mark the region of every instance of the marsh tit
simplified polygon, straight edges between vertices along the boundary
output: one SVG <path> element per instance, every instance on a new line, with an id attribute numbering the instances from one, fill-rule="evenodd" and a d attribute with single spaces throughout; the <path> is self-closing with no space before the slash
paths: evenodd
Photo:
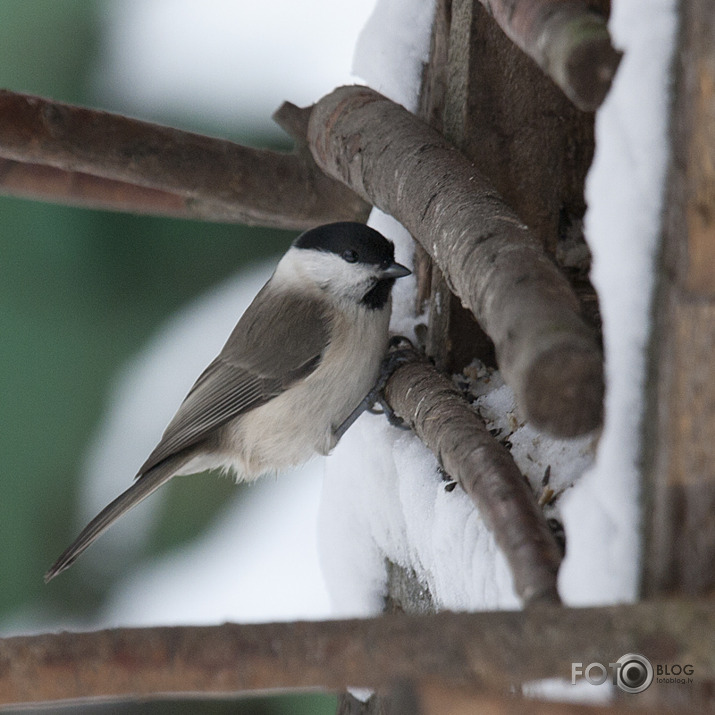
<path id="1" fill-rule="evenodd" d="M 277 265 L 275 272 L 243 314 L 220 353 L 198 378 L 167 427 L 158 445 L 139 470 L 133 484 L 94 518 L 45 574 L 46 582 L 70 566 L 81 553 L 118 518 L 173 477 L 215 469 L 233 471 L 238 481 L 247 481 L 304 462 L 314 454 L 328 454 L 359 410 L 359 406 L 376 383 L 388 342 L 392 287 L 396 279 L 411 273 L 394 259 L 394 245 L 375 230 L 359 223 L 342 222 L 316 227 L 299 236 Z"/>

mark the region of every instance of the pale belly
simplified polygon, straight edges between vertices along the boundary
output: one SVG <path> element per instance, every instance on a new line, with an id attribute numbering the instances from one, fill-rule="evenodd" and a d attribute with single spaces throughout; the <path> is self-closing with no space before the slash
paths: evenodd
<path id="1" fill-rule="evenodd" d="M 384 318 L 377 324 L 374 320 L 350 325 L 359 331 L 358 339 L 353 338 L 331 343 L 322 362 L 311 375 L 268 403 L 229 423 L 223 429 L 221 454 L 215 455 L 221 466 L 235 471 L 238 481 L 254 479 L 267 472 L 275 472 L 305 462 L 315 454 L 328 454 L 335 445 L 334 432 L 358 405 L 375 384 L 386 348 L 388 336 L 389 311 L 385 311 Z M 353 349 L 356 344 L 361 346 L 359 350 Z"/>

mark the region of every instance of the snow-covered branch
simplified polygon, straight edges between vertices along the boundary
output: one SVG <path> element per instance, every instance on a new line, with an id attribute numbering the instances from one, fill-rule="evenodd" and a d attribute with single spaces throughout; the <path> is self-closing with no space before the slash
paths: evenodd
<path id="1" fill-rule="evenodd" d="M 594 9 L 593 4 L 582 0 L 480 0 L 509 38 L 536 61 L 543 71 L 550 76 L 576 106 L 585 111 L 594 111 L 600 106 L 608 91 L 622 55 L 613 48 L 605 17 Z"/>
<path id="2" fill-rule="evenodd" d="M 537 427 L 556 436 L 568 437 L 582 434 L 600 425 L 603 394 L 602 355 L 592 332 L 579 315 L 579 302 L 567 280 L 544 252 L 526 226 L 487 181 L 478 169 L 434 130 L 400 106 L 367 87 L 341 87 L 319 101 L 312 110 L 308 131 L 309 145 L 319 166 L 382 210 L 398 219 L 438 264 L 449 285 L 494 342 L 501 371 L 526 418 Z"/>
<path id="3" fill-rule="evenodd" d="M 235 694 L 256 691 L 302 689 L 340 690 L 348 686 L 370 687 L 381 691 L 406 682 L 472 687 L 487 692 L 505 692 L 516 684 L 548 677 L 571 678 L 571 663 L 612 662 L 614 654 L 647 653 L 652 662 L 691 664 L 699 682 L 706 683 L 714 678 L 711 639 L 715 624 L 715 605 L 708 601 L 671 601 L 582 609 L 542 606 L 518 612 L 450 613 L 418 616 L 396 615 L 357 620 L 193 627 L 128 628 L 82 633 L 61 633 L 0 639 L 0 705 L 99 697 L 123 698 L 163 694 Z"/>
<path id="4" fill-rule="evenodd" d="M 285 153 L 244 147 L 235 143 L 136 120 L 116 114 L 72 106 L 32 96 L 0 90 L 0 157 L 7 160 L 0 165 L 0 192 L 87 206 L 296 229 L 302 229 L 330 221 L 365 219 L 369 207 L 343 185 L 326 177 L 314 164 L 307 150 Z"/>
<path id="5" fill-rule="evenodd" d="M 469 405 L 452 383 L 413 348 L 407 363 L 398 368 L 391 376 L 385 388 L 385 399 L 398 416 L 410 425 L 423 442 L 433 451 L 448 474 L 459 483 L 475 504 L 490 527 L 511 568 L 516 592 L 526 605 L 538 602 L 559 602 L 557 587 L 557 574 L 561 559 L 561 552 L 539 508 L 528 484 L 507 449 L 490 435 L 480 417 Z"/>

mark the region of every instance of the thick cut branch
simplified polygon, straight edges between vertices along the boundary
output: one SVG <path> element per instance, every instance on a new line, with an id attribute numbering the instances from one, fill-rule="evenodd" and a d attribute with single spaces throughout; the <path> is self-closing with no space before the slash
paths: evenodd
<path id="1" fill-rule="evenodd" d="M 683 602 L 645 602 L 632 606 L 580 609 L 541 606 L 524 612 L 447 613 L 425 616 L 396 615 L 360 620 L 196 627 L 139 628 L 7 638 L 0 641 L 0 705 L 107 696 L 117 698 L 161 694 L 218 693 L 231 694 L 258 690 L 311 688 L 338 690 L 350 685 L 385 689 L 403 681 L 436 682 L 503 692 L 517 683 L 549 677 L 571 678 L 571 663 L 609 663 L 629 652 L 644 654 L 654 663 L 691 664 L 698 682 L 707 682 L 715 677 L 711 640 L 715 627 L 715 603 L 703 601 Z"/>
<path id="2" fill-rule="evenodd" d="M 296 229 L 303 229 L 331 221 L 365 219 L 370 208 L 345 186 L 325 176 L 315 165 L 307 152 L 285 153 L 249 148 L 223 140 L 156 125 L 101 111 L 76 107 L 22 94 L 0 91 L 0 157 L 16 162 L 49 167 L 44 173 L 30 167 L 20 169 L 6 162 L 0 169 L 0 192 L 32 195 L 64 202 L 186 217 Z M 138 199 L 134 198 L 143 189 L 161 192 Z"/>
<path id="3" fill-rule="evenodd" d="M 576 106 L 585 111 L 595 111 L 605 98 L 622 55 L 612 47 L 605 17 L 593 8 L 593 4 L 582 0 L 480 0 L 481 4 L 490 12 L 507 36 L 536 62 L 546 74 L 550 76 Z"/>
<path id="4" fill-rule="evenodd" d="M 385 396 L 388 403 L 398 416 L 410 425 L 421 440 L 433 451 L 448 474 L 459 483 L 475 504 L 493 533 L 511 568 L 516 592 L 526 605 L 546 601 L 558 603 L 557 574 L 561 559 L 561 552 L 538 507 L 528 484 L 507 450 L 490 435 L 481 419 L 447 378 L 413 350 L 410 361 L 396 370 L 385 386 Z"/>
<path id="5" fill-rule="evenodd" d="M 540 428 L 558 436 L 576 436 L 600 425 L 603 393 L 602 356 L 593 334 L 580 317 L 578 301 L 565 277 L 542 250 L 523 223 L 503 201 L 473 164 L 446 142 L 442 136 L 401 107 L 366 87 L 341 87 L 315 104 L 309 126 L 309 143 L 317 162 L 328 174 L 343 181 L 363 197 L 399 220 L 439 265 L 451 289 L 472 312 L 496 346 L 498 363 L 526 418 Z"/>

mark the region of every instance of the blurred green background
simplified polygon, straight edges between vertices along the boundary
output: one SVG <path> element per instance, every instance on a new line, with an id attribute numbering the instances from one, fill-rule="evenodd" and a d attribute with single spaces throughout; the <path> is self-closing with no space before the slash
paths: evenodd
<path id="1" fill-rule="evenodd" d="M 91 618 L 113 584 L 100 582 L 92 593 L 73 579 L 57 579 L 51 588 L 43 586 L 42 573 L 74 536 L 80 461 L 105 406 L 111 377 L 165 319 L 193 297 L 237 271 L 247 261 L 282 254 L 295 234 L 247 227 L 161 219 L 70 208 L 0 196 L 0 453 L 2 457 L 2 498 L 0 502 L 0 625 L 13 622 L 13 614 L 39 613 L 43 621 L 52 613 L 58 620 Z M 95 107 L 101 101 L 90 91 L 92 69 L 101 49 L 103 16 L 108 0 L 0 0 L 0 87 Z M 211 490 L 189 478 L 170 484 L 169 504 L 192 503 L 193 522 L 159 528 L 154 547 L 167 549 L 196 535 L 235 488 L 229 480 L 213 480 Z M 185 711 L 199 713 L 334 713 L 335 699 L 305 696 L 229 702 L 191 702 Z M 161 116 L 161 121 L 254 144 L 239 128 L 207 122 L 203 127 L 181 117 Z M 177 702 L 164 705 L 154 703 L 96 707 L 96 712 L 179 712 Z M 275 146 L 283 140 L 275 133 Z"/>

